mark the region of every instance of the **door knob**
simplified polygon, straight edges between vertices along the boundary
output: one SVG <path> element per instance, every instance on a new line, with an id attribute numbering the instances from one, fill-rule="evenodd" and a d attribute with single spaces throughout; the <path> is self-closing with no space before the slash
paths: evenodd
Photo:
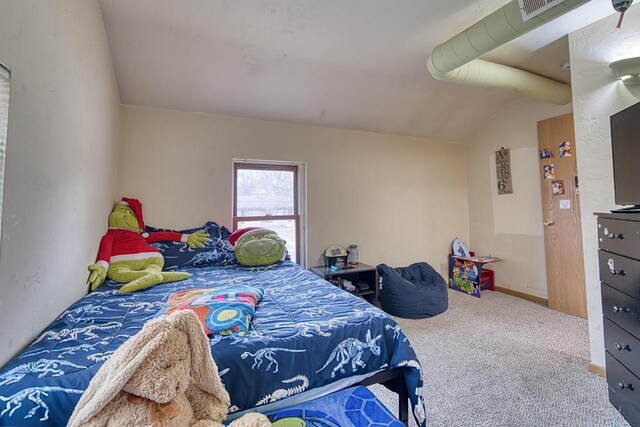
<path id="1" fill-rule="evenodd" d="M 617 349 L 617 350 L 621 351 L 625 350 L 631 352 L 631 347 L 627 344 L 621 343 L 623 344 L 617 343 L 616 342 L 615 346 Z"/>
<path id="2" fill-rule="evenodd" d="M 551 226 L 555 225 L 555 222 L 552 220 L 545 220 L 544 223 L 545 226 Z"/>

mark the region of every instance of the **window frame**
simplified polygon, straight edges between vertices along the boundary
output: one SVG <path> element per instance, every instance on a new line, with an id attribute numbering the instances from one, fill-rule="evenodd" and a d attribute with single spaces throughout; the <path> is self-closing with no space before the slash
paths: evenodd
<path id="1" fill-rule="evenodd" d="M 10 109 L 9 107 L 10 99 L 9 99 L 7 103 L 6 120 L 5 128 L 6 134 L 3 135 L 4 141 L 4 147 L 0 147 L 4 150 L 4 154 L 0 161 L 0 237 L 2 234 L 2 220 L 4 208 L 4 193 L 6 173 L 6 159 L 8 140 L 9 136 L 8 135 L 9 121 Z M 11 88 L 11 69 L 0 62 L 0 78 L 7 81 L 8 85 L 8 93 L 10 98 Z"/>
<path id="2" fill-rule="evenodd" d="M 302 216 L 300 213 L 300 190 L 299 183 L 303 165 L 291 162 L 280 162 L 252 160 L 233 160 L 233 204 L 232 209 L 233 229 L 237 230 L 239 222 L 284 220 L 292 220 L 295 222 L 296 238 L 296 263 L 303 266 L 306 264 L 302 258 L 303 256 L 302 245 L 305 240 L 301 235 L 302 227 Z M 294 215 L 275 215 L 253 216 L 238 216 L 237 204 L 238 202 L 238 172 L 242 170 L 284 171 L 293 173 L 293 199 Z"/>

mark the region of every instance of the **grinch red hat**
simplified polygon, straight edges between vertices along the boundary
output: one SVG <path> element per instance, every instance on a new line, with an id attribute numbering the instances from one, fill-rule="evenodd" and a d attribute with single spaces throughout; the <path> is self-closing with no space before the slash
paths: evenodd
<path id="1" fill-rule="evenodd" d="M 125 198 L 123 197 L 121 203 L 128 205 L 135 215 L 139 224 L 139 225 L 143 232 L 145 231 L 145 226 L 144 222 L 142 209 L 142 205 L 140 201 L 136 199 Z"/>

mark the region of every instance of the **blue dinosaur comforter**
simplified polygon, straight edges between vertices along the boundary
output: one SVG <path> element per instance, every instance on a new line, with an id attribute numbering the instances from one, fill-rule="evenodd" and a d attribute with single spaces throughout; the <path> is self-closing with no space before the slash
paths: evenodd
<path id="1" fill-rule="evenodd" d="M 104 361 L 125 341 L 140 330 L 144 323 L 158 313 L 172 293 L 191 288 L 213 288 L 233 283 L 263 288 L 265 293 L 246 336 L 213 336 L 210 340 L 212 353 L 232 402 L 231 413 L 257 407 L 267 410 L 277 409 L 277 402 L 302 393 L 310 398 L 331 392 L 331 385 L 344 387 L 382 370 L 403 367 L 414 415 L 420 426 L 425 426 L 425 410 L 422 389 L 421 369 L 410 343 L 394 320 L 365 301 L 341 290 L 290 261 L 264 268 L 249 268 L 236 265 L 186 269 L 193 276 L 185 281 L 158 285 L 142 292 L 121 295 L 117 293 L 120 285 L 110 281 L 77 302 L 61 315 L 22 353 L 0 370 L 0 425 L 65 425 L 82 393 Z"/>

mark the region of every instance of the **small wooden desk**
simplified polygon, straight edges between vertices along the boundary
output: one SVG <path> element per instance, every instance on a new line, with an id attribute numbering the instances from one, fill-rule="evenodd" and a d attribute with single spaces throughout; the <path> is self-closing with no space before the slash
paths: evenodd
<path id="1" fill-rule="evenodd" d="M 501 261 L 499 258 L 479 256 L 466 257 L 449 254 L 449 288 L 480 298 L 481 284 L 481 277 L 483 266 L 487 264 Z"/>

